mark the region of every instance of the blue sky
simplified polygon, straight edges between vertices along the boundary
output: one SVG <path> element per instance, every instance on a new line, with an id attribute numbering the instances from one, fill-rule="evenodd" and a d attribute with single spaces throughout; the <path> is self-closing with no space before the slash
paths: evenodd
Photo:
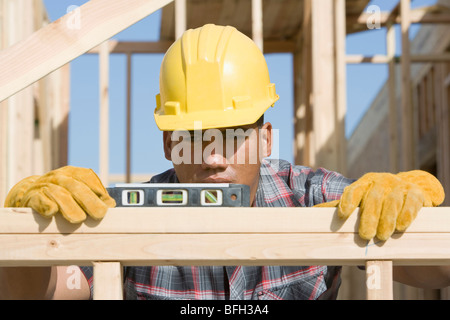
<path id="1" fill-rule="evenodd" d="M 155 96 L 158 92 L 159 69 L 163 54 L 153 54 L 151 55 L 134 55 L 132 61 L 132 126 L 132 160 L 131 167 L 132 173 L 158 173 L 172 166 L 164 157 L 162 147 L 162 134 L 154 124 L 153 115 L 155 104 Z M 69 165 L 91 168 L 98 172 L 99 163 L 98 107 L 99 103 L 98 86 L 98 57 L 94 55 L 84 55 L 71 62 L 71 108 L 69 122 Z M 293 103 L 292 58 L 290 54 L 268 54 L 266 57 L 272 82 L 275 83 L 280 99 L 267 113 L 266 118 L 279 132 L 278 157 L 293 162 Z M 110 60 L 110 173 L 125 173 L 125 121 L 126 99 L 126 56 L 114 54 Z M 387 65 L 347 65 L 347 102 L 346 135 L 350 135 L 387 78 Z M 360 54 L 369 55 L 386 53 L 385 39 L 386 33 L 385 28 L 370 30 L 348 36 L 346 42 L 347 54 Z M 158 41 L 160 13 L 156 12 L 150 16 L 113 37 L 114 39 L 126 41 Z M 54 21 L 65 14 L 70 5 L 83 5 L 88 0 L 44 0 L 50 20 Z M 391 10 L 398 1 L 386 0 L 373 0 L 370 4 L 378 5 L 382 11 Z M 436 0 L 412 0 L 412 7 L 434 4 Z M 414 26 L 410 36 L 414 36 L 418 26 Z M 400 34 L 397 30 L 398 43 L 400 43 Z M 401 53 L 401 48 L 397 47 L 397 53 Z"/>

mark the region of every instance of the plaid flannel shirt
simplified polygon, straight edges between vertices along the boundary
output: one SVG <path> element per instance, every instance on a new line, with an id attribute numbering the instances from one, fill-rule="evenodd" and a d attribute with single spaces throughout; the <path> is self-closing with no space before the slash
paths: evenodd
<path id="1" fill-rule="evenodd" d="M 219 299 L 259 299 L 335 299 L 340 285 L 340 267 L 320 266 L 157 266 L 151 267 L 124 267 L 124 287 L 126 299 L 204 299 L 210 300 Z M 283 160 L 265 159 L 261 166 L 259 184 L 254 205 L 258 207 L 309 207 L 319 203 L 326 202 L 339 199 L 345 187 L 353 181 L 333 172 L 321 168 L 316 171 L 304 166 L 294 166 Z M 163 173 L 153 177 L 149 183 L 178 183 L 177 176 L 172 168 Z M 90 285 L 92 293 L 93 275 L 92 267 L 81 267 Z"/>

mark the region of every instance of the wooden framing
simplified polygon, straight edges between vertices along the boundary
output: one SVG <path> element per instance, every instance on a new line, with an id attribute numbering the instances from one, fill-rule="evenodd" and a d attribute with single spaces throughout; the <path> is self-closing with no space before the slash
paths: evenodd
<path id="1" fill-rule="evenodd" d="M 389 94 L 389 125 L 390 137 L 389 141 L 390 155 L 390 166 L 391 172 L 398 172 L 398 152 L 399 154 L 398 147 L 399 143 L 398 142 L 397 123 L 398 123 L 396 98 L 395 81 L 396 72 L 395 71 L 395 52 L 396 48 L 395 35 L 395 31 L 392 23 L 389 23 L 387 27 L 386 46 L 387 50 L 388 64 L 388 72 Z"/>
<path id="2" fill-rule="evenodd" d="M 108 185 L 109 181 L 109 58 L 110 52 L 109 54 L 110 47 L 107 40 L 100 45 L 99 62 L 99 93 L 100 99 L 99 103 L 100 109 L 99 117 L 100 121 L 99 126 L 99 177 L 103 184 L 104 185 Z"/>
<path id="3" fill-rule="evenodd" d="M 132 104 L 131 100 L 132 92 L 131 94 L 132 88 L 132 54 L 128 52 L 126 56 L 127 60 L 126 68 L 127 72 L 127 78 L 126 82 L 127 84 L 127 88 L 126 93 L 127 91 L 126 115 L 126 178 L 125 182 L 130 184 L 131 180 L 131 137 L 132 125 L 131 121 L 132 113 L 131 108 L 132 110 Z"/>
<path id="4" fill-rule="evenodd" d="M 281 10 L 278 3 L 273 1 L 251 0 L 251 6 L 239 1 L 233 2 L 220 17 L 231 16 L 230 12 L 235 9 L 244 16 L 237 20 L 248 31 L 247 25 L 251 25 L 250 34 L 264 53 L 289 52 L 294 53 L 295 105 L 297 162 L 305 165 L 320 166 L 346 173 L 344 125 L 342 120 L 345 113 L 345 63 L 388 63 L 390 72 L 390 109 L 392 122 L 390 128 L 391 171 L 405 170 L 418 166 L 413 157 L 404 156 L 414 152 L 414 136 L 411 132 L 415 125 L 411 117 L 412 107 L 410 70 L 412 63 L 437 62 L 448 65 L 450 55 L 446 53 L 412 55 L 409 51 L 408 29 L 411 23 L 450 23 L 449 11 L 439 6 L 410 10 L 410 0 L 402 0 L 393 13 L 381 13 L 381 26 L 387 25 L 389 29 L 387 40 L 388 54 L 369 57 L 358 55 L 345 55 L 345 34 L 366 27 L 367 15 L 348 11 L 354 3 L 364 4 L 364 1 L 305 0 L 303 10 L 298 16 L 302 18 L 297 34 L 282 40 L 273 36 L 283 30 L 292 30 L 293 25 L 285 24 L 273 33 L 267 32 L 265 22 L 272 28 L 276 19 L 263 14 L 263 6 L 268 4 L 271 9 Z M 100 55 L 101 156 L 100 161 L 101 179 L 106 185 L 109 180 L 107 159 L 108 149 L 107 139 L 108 125 L 106 119 L 108 113 L 107 84 L 108 73 L 107 66 L 108 55 L 115 53 L 127 53 L 128 69 L 127 113 L 131 115 L 131 58 L 133 53 L 164 53 L 172 43 L 174 39 L 164 38 L 157 42 L 120 42 L 108 39 L 115 34 L 169 3 L 173 2 L 174 37 L 178 37 L 189 26 L 189 17 L 187 0 L 130 0 L 125 3 L 121 0 L 92 0 L 81 7 L 83 18 L 80 29 L 67 29 L 68 15 L 30 35 L 27 39 L 8 48 L 9 44 L 2 38 L 0 57 L 0 160 L 6 159 L 15 166 L 11 168 L 0 167 L 0 191 L 4 192 L 21 177 L 51 169 L 67 163 L 67 125 L 68 99 L 57 94 L 42 99 L 39 103 L 51 105 L 50 109 L 36 109 L 40 123 L 39 134 L 42 141 L 33 141 L 31 131 L 34 112 L 28 112 L 32 108 L 31 91 L 47 94 L 53 88 L 41 78 L 55 70 L 54 78 L 56 82 L 63 78 L 67 92 L 68 62 L 84 53 L 92 53 Z M 436 108 L 442 118 L 436 118 L 437 132 L 444 135 L 435 138 L 440 146 L 439 176 L 447 190 L 449 185 L 449 145 L 445 134 L 449 132 L 448 109 L 445 102 Z M 402 70 L 402 117 L 396 119 L 394 80 L 397 62 Z M 403 55 L 395 58 L 392 24 L 401 23 Z M 128 120 L 127 131 L 127 171 L 125 181 L 131 181 L 131 124 Z M 447 86 L 434 92 L 442 101 L 448 101 L 448 77 L 440 69 L 434 77 L 447 77 Z M 43 149 L 43 160 L 31 162 L 30 149 Z M 402 120 L 401 137 L 396 130 L 397 120 Z M 28 17 L 31 13 L 27 6 L 21 12 Z M 40 79 L 35 88 L 26 88 Z M 328 114 L 329 118 L 320 118 L 319 114 Z M 105 267 L 117 270 L 117 264 Z M 24 24 L 19 30 L 27 29 L 29 24 Z M 403 162 L 398 162 L 399 155 L 403 155 Z M 24 95 L 13 95 L 21 90 Z M 402 152 L 397 150 L 401 142 Z M 327 73 L 321 70 L 334 70 Z"/>
<path id="5" fill-rule="evenodd" d="M 182 35 L 186 29 L 186 0 L 176 0 L 174 1 L 175 5 L 175 38 L 177 39 L 182 36 Z"/>
<path id="6" fill-rule="evenodd" d="M 402 59 L 401 56 L 379 55 L 370 56 L 356 55 L 346 55 L 346 63 L 351 64 L 367 63 L 382 64 L 389 63 L 392 59 L 396 63 L 401 62 Z M 450 61 L 450 54 L 446 53 L 440 54 L 415 55 L 410 55 L 410 62 L 413 63 L 442 62 Z"/>
<path id="7" fill-rule="evenodd" d="M 410 0 L 400 0 L 401 24 L 402 57 L 401 62 L 402 81 L 401 100 L 402 109 L 401 116 L 401 136 L 402 142 L 401 146 L 402 162 L 401 170 L 406 171 L 411 170 L 415 167 L 413 153 L 414 155 L 414 141 L 412 101 L 411 92 L 411 81 L 410 58 L 410 45 L 409 34 L 411 22 L 410 21 Z"/>
<path id="8" fill-rule="evenodd" d="M 379 260 L 377 261 L 367 261 L 365 265 L 366 270 L 366 295 L 368 300 L 393 300 L 393 274 L 392 269 L 393 265 L 392 261 L 387 261 Z"/>
<path id="9" fill-rule="evenodd" d="M 336 208 L 216 208 L 119 208 L 111 209 L 100 223 L 89 219 L 84 224 L 72 225 L 58 215 L 51 219 L 45 218 L 27 208 L 0 208 L 0 266 L 94 265 L 95 284 L 100 284 L 94 293 L 94 299 L 122 299 L 121 266 L 149 265 L 367 265 L 367 276 L 376 283 L 367 285 L 367 298 L 392 299 L 392 265 L 450 265 L 450 222 L 450 207 L 423 208 L 406 233 L 396 235 L 384 242 L 363 240 L 357 235 L 358 209 L 344 222 L 336 217 Z"/>
<path id="10" fill-rule="evenodd" d="M 252 10 L 252 38 L 258 47 L 263 52 L 264 48 L 263 41 L 263 9 L 262 0 L 252 0 L 251 8 Z"/>
<path id="11" fill-rule="evenodd" d="M 429 6 L 431 7 L 412 9 L 410 12 L 410 22 L 413 24 L 436 23 L 450 23 L 450 14 L 447 9 L 436 6 Z M 401 23 L 401 16 L 396 15 L 392 19 L 392 14 L 387 12 L 380 12 L 380 26 L 385 26 L 391 23 Z M 370 13 L 364 13 L 352 16 L 348 16 L 347 21 L 348 24 L 355 24 L 366 25 L 366 23 L 370 17 Z M 437 10 L 434 13 L 433 10 Z"/>
<path id="12" fill-rule="evenodd" d="M 346 89 L 347 91 L 346 63 L 345 59 L 346 53 L 346 34 L 347 36 L 345 20 L 346 22 L 346 9 L 345 0 L 336 0 L 334 3 L 334 26 L 335 34 L 334 38 L 335 46 L 335 58 L 336 62 L 335 69 L 335 87 L 336 113 L 335 124 L 338 146 L 337 164 L 336 168 L 342 175 L 347 175 L 347 147 L 345 135 L 345 121 L 347 110 L 347 98 Z"/>
<path id="13" fill-rule="evenodd" d="M 0 204 L 3 204 L 7 191 L 19 180 L 29 175 L 42 173 L 67 163 L 67 147 L 68 125 L 70 69 L 67 64 L 32 85 L 25 88 L 9 99 L 1 101 L 0 107 Z M 31 35 L 38 29 L 47 24 L 48 20 L 42 3 L 37 0 L 0 0 L 0 49 L 5 49 L 19 43 Z M 22 62 L 16 62 L 18 66 Z"/>
<path id="14" fill-rule="evenodd" d="M 312 44 L 312 90 L 313 130 L 312 134 L 313 160 L 309 165 L 313 167 L 323 166 L 332 170 L 339 171 L 338 165 L 339 141 L 337 134 L 341 132 L 337 126 L 336 116 L 335 67 L 336 69 L 334 34 L 334 5 L 332 0 L 316 0 L 311 2 Z"/>
<path id="15" fill-rule="evenodd" d="M 415 167 L 431 172 L 438 177 L 447 193 L 450 189 L 449 176 L 446 172 L 450 168 L 449 155 L 450 135 L 446 131 L 450 122 L 448 117 L 449 107 L 445 83 L 449 70 L 445 68 L 449 62 L 448 47 L 450 43 L 448 22 L 431 26 L 432 21 L 420 21 L 429 25 L 424 25 L 410 44 L 411 49 L 410 62 L 411 73 L 412 103 L 410 109 L 414 116 L 413 124 L 415 133 L 413 137 L 415 148 L 414 154 L 410 156 L 415 159 Z M 367 171 L 390 171 L 395 172 L 402 169 L 393 167 L 386 153 L 375 153 L 388 146 L 392 133 L 397 133 L 397 144 L 401 143 L 401 134 L 398 123 L 392 131 L 387 124 L 391 121 L 388 104 L 395 105 L 392 111 L 397 115 L 397 121 L 400 120 L 401 90 L 401 63 L 403 55 L 394 57 L 395 67 L 391 69 L 390 74 L 395 76 L 391 84 L 389 80 L 382 88 L 356 130 L 349 140 L 349 165 L 352 169 L 350 175 L 356 177 Z M 396 294 L 406 299 L 448 299 L 449 295 L 449 289 L 440 290 L 428 290 L 418 289 L 397 285 L 395 289 Z M 388 63 L 390 59 L 388 54 L 369 57 L 353 55 L 347 57 L 347 63 Z M 402 150 L 398 149 L 396 158 L 391 152 L 391 159 L 397 159 L 399 165 Z M 414 10 L 410 10 L 410 21 L 414 24 Z M 390 18 L 395 19 L 392 23 L 399 23 L 401 18 L 394 15 Z M 450 197 L 446 197 L 444 204 L 448 206 Z M 386 19 L 382 25 L 388 24 Z M 427 121 L 435 119 L 434 123 Z"/>
<path id="16" fill-rule="evenodd" d="M 121 0 L 92 0 L 79 7 L 83 18 L 79 29 L 67 29 L 69 15 L 64 16 L 57 21 L 37 31 L 24 41 L 5 49 L 0 52 L 0 102 L 77 57 L 103 42 L 119 32 L 149 15 L 173 0 L 129 0 L 125 2 Z M 30 52 L 34 53 L 31 57 Z"/>

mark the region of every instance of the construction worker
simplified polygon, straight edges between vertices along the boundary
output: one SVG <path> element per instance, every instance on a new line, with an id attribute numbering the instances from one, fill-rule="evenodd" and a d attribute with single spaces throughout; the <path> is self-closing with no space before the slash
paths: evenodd
<path id="1" fill-rule="evenodd" d="M 417 170 L 398 174 L 382 173 L 370 173 L 355 181 L 348 179 L 337 173 L 322 169 L 315 171 L 307 167 L 294 165 L 282 160 L 269 160 L 272 148 L 272 125 L 264 120 L 263 115 L 278 99 L 274 84 L 270 83 L 268 69 L 263 55 L 251 39 L 232 27 L 206 25 L 200 28 L 189 30 L 169 48 L 162 62 L 160 77 L 160 92 L 154 114 L 155 120 L 163 135 L 165 157 L 173 162 L 173 168 L 152 178 L 150 182 L 187 183 L 224 182 L 250 185 L 250 204 L 257 207 L 338 206 L 341 218 L 346 218 L 356 207 L 361 206 L 360 236 L 365 239 L 379 238 L 386 241 L 395 230 L 403 231 L 409 226 L 422 206 L 437 206 L 444 200 L 443 186 L 431 175 Z M 124 271 L 124 291 L 126 299 L 335 299 L 338 291 L 340 267 L 316 266 L 213 266 L 190 267 L 165 266 L 161 267 L 127 267 Z M 46 217 L 59 212 L 72 223 L 81 223 L 88 215 L 95 219 L 102 219 L 108 208 L 116 206 L 93 171 L 85 168 L 63 167 L 43 175 L 26 178 L 11 189 L 5 202 L 6 207 L 20 206 L 31 207 Z M 47 268 L 1 268 L 0 273 L 0 296 L 4 298 L 38 298 L 89 299 L 92 291 L 92 268 L 80 267 L 85 277 L 77 290 L 67 288 L 68 273 L 65 267 Z M 438 288 L 450 285 L 450 267 L 395 267 L 394 276 L 395 280 L 420 287 Z"/>

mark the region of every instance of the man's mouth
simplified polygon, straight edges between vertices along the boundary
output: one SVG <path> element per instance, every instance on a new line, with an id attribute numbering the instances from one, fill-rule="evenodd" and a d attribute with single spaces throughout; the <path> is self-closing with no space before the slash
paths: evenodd
<path id="1" fill-rule="evenodd" d="M 218 176 L 210 176 L 202 180 L 202 182 L 207 183 L 232 183 L 233 181 L 231 178 Z"/>

